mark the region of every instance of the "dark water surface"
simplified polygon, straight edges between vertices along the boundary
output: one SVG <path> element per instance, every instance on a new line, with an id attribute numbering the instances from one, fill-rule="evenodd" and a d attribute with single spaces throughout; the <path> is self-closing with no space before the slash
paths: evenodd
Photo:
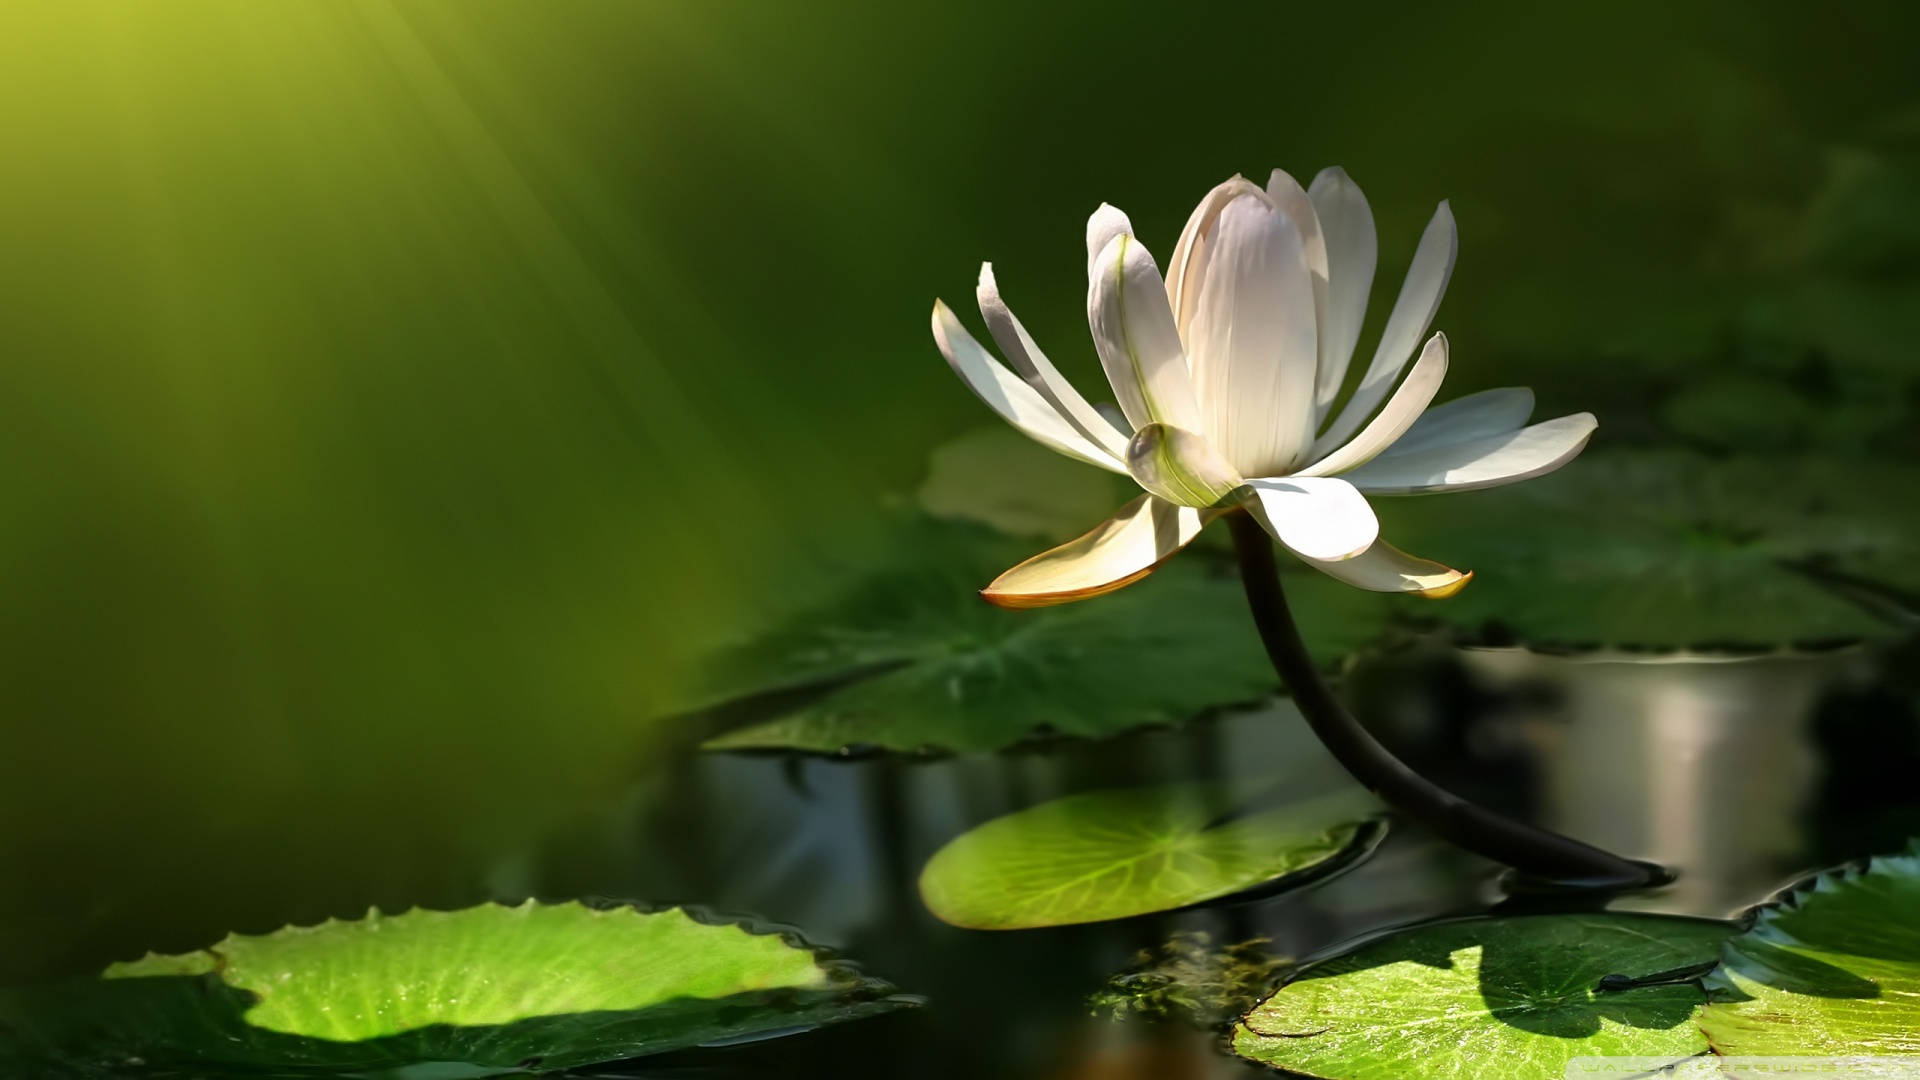
<path id="1" fill-rule="evenodd" d="M 1238 1076 L 1253 1068 L 1221 1055 L 1217 1032 L 1196 1021 L 1142 1022 L 1143 1009 L 1116 1023 L 1112 999 L 1089 1001 L 1144 951 L 1182 934 L 1204 933 L 1215 945 L 1264 938 L 1260 951 L 1277 958 L 1312 958 L 1359 936 L 1426 918 L 1486 911 L 1503 901 L 1498 869 L 1399 821 L 1373 856 L 1337 877 L 1279 896 L 1088 926 L 1005 932 L 956 930 L 929 916 L 914 891 L 919 867 L 943 842 L 982 820 L 1059 795 L 1096 788 L 1205 776 L 1289 775 L 1308 793 L 1347 782 L 1293 715 L 1272 707 L 1232 710 L 1176 730 L 992 756 L 850 761 L 697 755 L 665 761 L 630 805 L 566 832 L 533 857 L 498 868 L 497 886 L 510 893 L 609 892 L 694 899 L 795 925 L 928 1001 L 925 1008 L 754 1045 L 687 1052 L 633 1067 L 642 1076 L 1178 1077 Z M 1920 762 L 1913 698 L 1885 676 L 1890 659 L 1858 649 L 1739 658 L 1550 657 L 1518 651 L 1455 651 L 1433 645 L 1370 661 L 1347 680 L 1373 726 L 1407 758 L 1460 792 L 1617 851 L 1664 862 L 1681 872 L 1672 886 L 1616 900 L 1619 908 L 1708 916 L 1728 916 L 1825 863 L 1900 849 L 1920 823 L 1920 791 L 1903 780 Z"/>

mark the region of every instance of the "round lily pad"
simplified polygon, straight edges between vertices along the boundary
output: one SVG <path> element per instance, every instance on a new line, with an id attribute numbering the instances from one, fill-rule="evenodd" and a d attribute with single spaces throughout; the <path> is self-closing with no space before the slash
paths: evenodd
<path id="1" fill-rule="evenodd" d="M 809 1027 L 900 1007 L 907 999 L 785 937 L 700 921 L 681 909 L 656 911 L 528 902 L 517 906 L 484 905 L 453 912 L 418 910 L 281 930 L 261 936 L 233 935 L 203 950 L 112 965 L 98 979 L 10 993 L 0 1005 L 14 1058 L 104 1073 L 131 1065 L 445 1078 L 552 1070 Z"/>
<path id="2" fill-rule="evenodd" d="M 1727 941 L 1720 966 L 1706 981 L 1712 1002 L 1701 1010 L 1699 1024 L 1714 1048 L 1724 1055 L 1920 1055 L 1920 847 L 1902 855 L 1873 859 L 1865 868 L 1830 871 L 1756 911 L 1751 929 Z"/>
<path id="3" fill-rule="evenodd" d="M 1920 473 L 1903 466 L 1818 457 L 1725 458 L 1671 450 L 1589 453 L 1553 475 L 1498 489 L 1422 498 L 1374 500 L 1385 534 L 1410 551 L 1476 572 L 1473 584 L 1445 602 L 1406 608 L 1412 614 L 1445 621 L 1483 640 L 1529 644 L 1653 648 L 1764 648 L 1868 639 L 1903 631 L 1912 624 L 1906 601 L 1920 584 L 1920 507 L 1895 493 L 1915 490 Z"/>
<path id="4" fill-rule="evenodd" d="M 858 749 L 992 751 L 1038 736 L 1106 737 L 1143 726 L 1181 722 L 1213 707 L 1261 699 L 1278 688 L 1233 569 L 1194 549 L 1181 554 L 1145 580 L 1103 597 L 1040 611 L 1007 611 L 988 604 L 977 594 L 982 585 L 1035 550 L 1033 546 L 970 523 L 913 517 L 902 520 L 890 554 L 838 598 L 716 658 L 706 677 L 708 705 L 797 688 L 821 688 L 812 697 L 781 695 L 776 712 L 706 742 L 707 749 L 781 749 L 833 753 Z M 1387 601 L 1302 568 L 1289 576 L 1290 601 L 1317 656 L 1329 664 L 1379 637 L 1391 619 Z"/>
<path id="5" fill-rule="evenodd" d="M 946 922 L 967 928 L 1005 930 L 1094 922 L 1174 909 L 1264 886 L 1275 889 L 1346 862 L 1372 845 L 1384 828 L 1372 797 L 1355 790 L 1292 803 L 1271 788 L 1220 783 L 1188 783 L 1084 793 L 1059 799 L 989 821 L 949 842 L 929 861 L 920 878 L 920 892 L 930 911 Z"/>
<path id="6" fill-rule="evenodd" d="M 1339 1080 L 1563 1080 L 1573 1058 L 1611 1055 L 1679 1061 L 1708 1048 L 1692 1017 L 1706 995 L 1691 977 L 1714 960 L 1733 923 L 1635 914 L 1596 913 L 1471 919 L 1430 924 L 1391 934 L 1333 959 L 1309 966 L 1239 1021 L 1232 1036 L 1233 1049 L 1243 1057 L 1303 1075 Z"/>

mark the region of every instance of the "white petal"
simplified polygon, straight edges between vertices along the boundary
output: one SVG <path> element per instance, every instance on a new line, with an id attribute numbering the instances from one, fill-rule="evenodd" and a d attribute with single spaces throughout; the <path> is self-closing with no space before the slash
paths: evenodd
<path id="1" fill-rule="evenodd" d="M 1441 302 L 1453 268 L 1457 252 L 1457 234 L 1450 206 L 1443 201 L 1425 230 L 1372 361 L 1345 407 L 1326 432 L 1328 439 L 1337 445 L 1362 426 L 1388 393 L 1426 332 Z"/>
<path id="2" fill-rule="evenodd" d="M 1350 559 L 1366 551 L 1378 537 L 1378 522 L 1363 495 L 1344 479 L 1325 477 L 1274 477 L 1248 481 L 1252 496 L 1246 504 L 1250 513 L 1283 545 L 1304 559 L 1331 561 Z"/>
<path id="3" fill-rule="evenodd" d="M 1317 211 L 1307 192 L 1284 170 L 1274 168 L 1264 191 L 1276 207 L 1297 225 L 1302 239 L 1303 255 L 1312 281 L 1316 346 L 1315 410 L 1313 416 L 1313 428 L 1318 428 L 1318 372 L 1327 366 L 1327 343 L 1321 329 L 1327 324 L 1329 299 L 1329 256 Z"/>
<path id="4" fill-rule="evenodd" d="M 1204 437 L 1188 431 L 1159 424 L 1151 424 L 1138 429 L 1128 447 L 1127 461 L 1132 477 L 1147 491 L 1177 505 L 1199 508 L 1212 508 L 1236 505 L 1243 479 Z"/>
<path id="5" fill-rule="evenodd" d="M 1081 537 L 1020 563 L 1000 576 L 982 592 L 983 597 L 998 606 L 1018 609 L 1056 605 L 1112 592 L 1143 577 L 1197 536 L 1203 526 L 1224 511 L 1181 508 L 1147 494 L 1124 505 L 1113 517 Z"/>
<path id="6" fill-rule="evenodd" d="M 1517 482 L 1551 472 L 1580 454 L 1598 423 L 1591 413 L 1579 413 L 1536 424 L 1515 432 L 1377 458 L 1345 476 L 1361 490 L 1382 494 L 1410 494 L 1477 489 Z"/>
<path id="7" fill-rule="evenodd" d="M 1314 294 L 1304 238 L 1298 225 L 1261 193 L 1235 197 L 1218 215 L 1199 259 L 1189 270 L 1185 290 L 1198 289 L 1191 317 L 1184 329 L 1196 403 L 1204 420 L 1199 429 L 1244 476 L 1286 473 L 1301 463 L 1313 438 L 1313 392 L 1317 367 Z"/>
<path id="8" fill-rule="evenodd" d="M 1124 463 L 1081 435 L 1032 388 L 987 353 L 967 331 L 944 303 L 936 300 L 932 317 L 933 337 L 952 368 L 979 398 L 1015 427 L 1042 444 L 1068 456 L 1123 474 L 1127 472 Z"/>
<path id="9" fill-rule="evenodd" d="M 1001 298 L 990 264 L 983 262 L 977 288 L 977 300 L 990 332 L 1015 371 L 1047 401 L 1077 431 L 1112 456 L 1124 459 L 1128 437 L 1094 409 L 1048 359 Z"/>
<path id="10" fill-rule="evenodd" d="M 1326 246 L 1329 275 L 1326 316 L 1320 325 L 1321 361 L 1316 390 L 1316 409 L 1323 420 L 1345 378 L 1361 331 L 1377 261 L 1377 237 L 1371 209 L 1360 188 L 1339 167 L 1329 167 L 1315 176 L 1309 190 Z"/>
<path id="11" fill-rule="evenodd" d="M 1133 228 L 1127 215 L 1109 204 L 1102 203 L 1089 218 L 1086 233 L 1086 247 L 1090 275 L 1093 262 L 1116 236 L 1133 235 Z"/>
<path id="12" fill-rule="evenodd" d="M 1147 249 L 1128 233 L 1112 237 L 1091 268 L 1088 296 L 1089 324 L 1099 356 L 1123 412 L 1134 429 L 1150 423 L 1166 423 L 1189 430 L 1201 430 L 1187 364 L 1159 271 Z"/>
<path id="13" fill-rule="evenodd" d="M 1183 229 L 1168 264 L 1167 285 L 1169 300 L 1178 325 L 1184 330 L 1190 318 L 1197 296 L 1198 285 L 1197 278 L 1188 289 L 1188 272 L 1202 261 L 1214 223 L 1222 209 L 1237 197 L 1250 193 L 1264 195 L 1263 190 L 1238 174 L 1214 187 L 1195 208 Z"/>
<path id="14" fill-rule="evenodd" d="M 1509 387 L 1493 389 L 1472 394 L 1430 408 L 1382 456 L 1396 455 L 1516 431 L 1525 425 L 1534 408 L 1534 395 L 1530 389 Z"/>
<path id="15" fill-rule="evenodd" d="M 1375 592 L 1410 592 L 1433 598 L 1447 598 L 1466 586 L 1473 576 L 1471 571 L 1463 572 L 1403 552 L 1382 540 L 1376 540 L 1366 551 L 1350 559 L 1332 561 L 1304 559 L 1308 565 L 1350 585 Z"/>
<path id="16" fill-rule="evenodd" d="M 1312 476 L 1335 475 L 1355 468 L 1380 455 L 1403 437 L 1419 419 L 1439 389 L 1448 365 L 1448 343 L 1444 334 L 1436 333 L 1430 340 L 1412 369 L 1382 410 L 1351 441 L 1336 449 L 1317 441 L 1310 454 L 1315 463 L 1298 474 Z"/>

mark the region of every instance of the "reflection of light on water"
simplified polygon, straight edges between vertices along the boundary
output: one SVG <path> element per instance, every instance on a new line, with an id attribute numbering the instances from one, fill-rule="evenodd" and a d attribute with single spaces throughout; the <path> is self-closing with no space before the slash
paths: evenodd
<path id="1" fill-rule="evenodd" d="M 1539 761 L 1541 816 L 1547 824 L 1604 847 L 1676 866 L 1682 876 L 1669 890 L 1618 905 L 1716 915 L 1749 902 L 1796 868 L 1791 862 L 1801 847 L 1801 820 L 1817 765 L 1807 729 L 1818 695 L 1853 665 L 1853 653 L 1777 654 L 1758 657 L 1562 658 L 1511 651 L 1468 652 L 1468 665 L 1497 684 L 1544 684 L 1553 690 L 1521 717 L 1521 729 Z"/>

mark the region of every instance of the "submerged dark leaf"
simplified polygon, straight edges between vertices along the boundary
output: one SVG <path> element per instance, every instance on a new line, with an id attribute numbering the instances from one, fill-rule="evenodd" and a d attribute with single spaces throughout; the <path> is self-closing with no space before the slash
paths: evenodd
<path id="1" fill-rule="evenodd" d="M 1269 952 L 1270 939 L 1256 938 L 1220 946 L 1204 931 L 1179 931 L 1157 948 L 1140 950 L 1129 969 L 1111 976 L 1104 987 L 1089 998 L 1091 1007 L 1118 1020 L 1136 1017 L 1158 1020 L 1179 1019 L 1207 1028 L 1220 1024 L 1246 1011 L 1290 962 Z"/>
<path id="2" fill-rule="evenodd" d="M 1422 603 L 1407 610 L 1473 632 L 1530 643 L 1679 648 L 1693 646 L 1767 647 L 1871 638 L 1901 632 L 1911 624 L 1898 597 L 1920 585 L 1920 505 L 1895 493 L 1920 489 L 1920 471 L 1893 465 L 1814 457 L 1715 459 L 1682 450 L 1590 452 L 1555 474 L 1503 488 L 1431 498 L 1375 500 L 1384 533 L 1412 551 L 1476 572 L 1474 583 L 1444 603 Z M 1875 604 L 1834 585 L 1835 575 L 1884 598 Z"/>
<path id="3" fill-rule="evenodd" d="M 829 687 L 814 698 L 706 743 L 712 749 L 793 749 L 822 752 L 868 747 L 899 751 L 998 749 L 1041 734 L 1104 738 L 1140 726 L 1182 722 L 1212 707 L 1250 701 L 1272 692 L 1278 684 L 1251 624 L 1237 577 L 1196 550 L 1184 553 L 1145 580 L 1105 597 L 1038 611 L 1005 611 L 983 602 L 977 591 L 998 573 L 1036 551 L 1033 542 L 1014 541 L 979 526 L 913 516 L 901 521 L 890 556 L 838 599 L 714 660 L 706 683 L 714 700 L 809 683 Z M 1290 598 L 1316 655 L 1328 664 L 1379 637 L 1390 620 L 1387 602 L 1303 568 L 1290 576 Z"/>

